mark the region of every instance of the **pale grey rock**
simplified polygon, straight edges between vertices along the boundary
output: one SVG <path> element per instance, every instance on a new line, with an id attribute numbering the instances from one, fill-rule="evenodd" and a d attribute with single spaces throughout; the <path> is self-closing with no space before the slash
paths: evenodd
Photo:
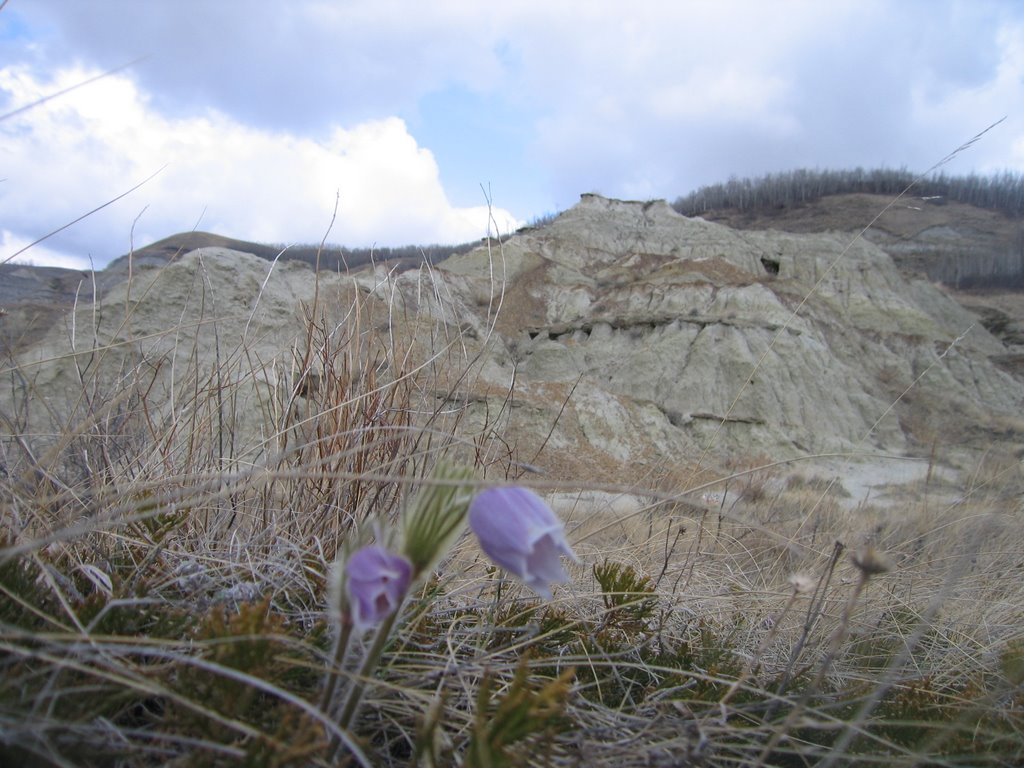
<path id="1" fill-rule="evenodd" d="M 739 231 L 675 213 L 665 202 L 625 202 L 585 194 L 579 204 L 544 226 L 416 270 L 366 270 L 348 275 L 313 272 L 297 262 L 276 263 L 221 248 L 203 248 L 158 269 L 139 269 L 131 282 L 109 286 L 99 305 L 82 302 L 17 361 L 28 393 L 46 399 L 58 421 L 83 410 L 83 375 L 93 391 L 116 391 L 118 380 L 149 376 L 151 396 L 164 405 L 149 417 L 167 424 L 194 415 L 212 424 L 209 396 L 202 404 L 184 395 L 227 386 L 234 392 L 229 410 L 215 415 L 234 436 L 233 455 L 253 463 L 279 445 L 282 409 L 295 405 L 296 366 L 304 346 L 307 311 L 317 296 L 319 324 L 337 343 L 358 345 L 355 365 L 371 367 L 380 380 L 387 380 L 386 361 L 398 338 L 416 338 L 417 348 L 403 364 L 416 373 L 418 391 L 430 399 L 420 416 L 452 414 L 465 438 L 498 436 L 520 459 L 556 476 L 615 483 L 718 457 L 792 458 L 825 453 L 928 451 L 927 440 L 1017 418 L 1024 404 L 1024 384 L 991 362 L 1008 349 L 972 315 L 924 280 L 907 280 L 878 246 L 846 235 Z M 0 392 L 0 408 L 15 411 L 18 387 Z M 357 337 L 342 338 L 354 312 L 360 317 Z M 43 435 L 47 424 L 25 425 Z"/>
<path id="2" fill-rule="evenodd" d="M 580 204 L 539 230 L 524 232 L 503 245 L 500 264 L 476 251 L 448 259 L 438 269 L 458 276 L 468 291 L 493 292 L 496 272 L 505 269 L 504 311 L 497 328 L 511 348 L 519 376 L 526 382 L 579 382 L 571 405 L 589 442 L 621 461 L 702 446 L 725 454 L 741 451 L 787 456 L 811 452 L 911 448 L 902 422 L 935 404 L 953 420 L 1014 415 L 1024 401 L 1022 384 L 988 360 L 1006 349 L 969 314 L 924 280 L 908 282 L 879 247 L 843 234 L 804 235 L 772 232 L 739 232 L 706 221 L 681 217 L 663 203 L 632 203 L 585 195 Z M 665 416 L 660 424 L 639 420 L 640 410 L 653 408 Z M 632 420 L 622 415 L 632 406 Z"/>

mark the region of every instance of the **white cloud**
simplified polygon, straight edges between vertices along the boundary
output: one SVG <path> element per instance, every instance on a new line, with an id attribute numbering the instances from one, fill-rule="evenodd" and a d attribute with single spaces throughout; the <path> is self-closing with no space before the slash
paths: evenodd
<path id="1" fill-rule="evenodd" d="M 484 237 L 489 226 L 485 200 L 478 207 L 456 208 L 448 202 L 433 155 L 418 145 L 403 121 L 395 117 L 369 121 L 348 128 L 336 127 L 322 139 L 248 127 L 217 111 L 168 118 L 158 113 L 130 78 L 110 76 L 0 123 L 2 175 L 7 178 L 0 190 L 8 222 L 21 222 L 17 237 L 35 239 L 113 198 L 163 167 L 157 176 L 132 195 L 76 225 L 58 239 L 63 251 L 78 243 L 102 243 L 103 252 L 92 254 L 101 263 L 127 251 L 133 225 L 136 246 L 195 226 L 234 237 L 271 242 L 316 242 L 325 234 L 337 197 L 339 214 L 329 239 L 349 245 L 460 242 Z M 10 95 L 7 110 L 93 76 L 97 72 L 74 68 L 62 70 L 45 82 L 24 66 L 0 69 L 0 92 Z M 503 230 L 515 227 L 515 218 L 506 210 L 493 211 Z"/>
<path id="2" fill-rule="evenodd" d="M 341 215 L 330 239 L 353 245 L 477 237 L 487 220 L 477 183 L 492 182 L 497 201 L 513 186 L 523 217 L 575 202 L 583 190 L 630 197 L 679 196 L 702 184 L 797 167 L 902 166 L 922 171 L 1003 113 L 1012 117 L 947 170 L 1022 168 L 1024 92 L 1015 41 L 1023 13 L 1015 4 L 974 0 L 898 3 L 869 0 L 754 2 L 615 3 L 611 0 L 523 0 L 513 3 L 295 0 L 283 5 L 234 0 L 182 4 L 173 0 L 105 0 L 101 10 L 79 0 L 37 0 L 4 10 L 24 20 L 39 42 L 33 53 L 0 39 L 0 61 L 31 62 L 34 69 L 8 67 L 4 75 L 40 95 L 89 73 L 67 69 L 76 60 L 110 68 L 148 53 L 127 78 L 109 78 L 0 125 L 0 190 L 6 225 L 27 220 L 35 237 L 125 190 L 166 163 L 168 168 L 136 194 L 83 222 L 52 246 L 84 251 L 105 232 L 103 259 L 126 251 L 134 217 L 137 242 L 195 226 L 259 239 L 319 240 L 339 191 Z M 507 162 L 477 165 L 482 148 Z M 40 81 L 41 71 L 63 72 L 57 81 Z M 437 105 L 457 104 L 461 119 Z"/>
<path id="3" fill-rule="evenodd" d="M 681 80 L 663 84 L 650 90 L 647 111 L 658 120 L 687 121 L 702 120 L 713 114 L 717 119 L 739 123 L 759 121 L 765 127 L 777 126 L 781 130 L 795 128 L 795 120 L 784 108 L 792 85 L 782 78 L 765 73 L 758 68 L 743 70 L 727 68 L 699 67 Z"/>
<path id="4" fill-rule="evenodd" d="M 993 51 L 996 62 L 992 76 L 981 82 L 956 86 L 947 82 L 937 83 L 931 78 L 922 79 L 914 90 L 913 106 L 916 123 L 949 133 L 952 125 L 962 132 L 950 135 L 950 151 L 973 135 L 966 132 L 965 121 L 970 119 L 974 134 L 1003 117 L 1007 119 L 968 152 L 968 167 L 980 168 L 984 172 L 997 172 L 1013 168 L 1024 169 L 1024 91 L 1021 86 L 1024 81 L 1024 24 L 1006 24 L 997 32 Z M 998 149 L 993 152 L 993 143 Z"/>
<path id="5" fill-rule="evenodd" d="M 509 18 L 506 26 L 518 68 L 513 91 L 527 94 L 541 115 L 536 124 L 533 154 L 547 171 L 561 201 L 593 187 L 609 194 L 675 195 L 734 175 L 753 175 L 797 167 L 900 166 L 923 170 L 999 116 L 1024 110 L 1024 89 L 1011 76 L 1002 89 L 999 58 L 1009 56 L 1004 44 L 994 45 L 1007 17 L 1021 13 L 1007 4 L 972 2 L 895 3 L 858 1 L 761 3 L 746 1 L 713 3 L 632 4 L 626 12 L 597 0 L 586 5 L 552 2 L 537 16 Z M 1009 149 L 1022 131 L 1010 121 L 966 154 L 958 173 L 1013 160 Z M 913 96 L 928 86 L 927 109 L 916 110 Z M 947 112 L 935 108 L 948 101 Z"/>
<path id="6" fill-rule="evenodd" d="M 142 56 L 147 57 L 133 68 L 141 85 L 151 92 L 162 111 L 187 110 L 210 105 L 243 121 L 299 132 L 337 124 L 349 125 L 414 107 L 420 96 L 455 79 L 474 88 L 492 87 L 502 69 L 490 45 L 500 31 L 486 5 L 464 2 L 411 3 L 406 0 L 345 1 L 291 0 L 285 4 L 247 0 L 145 0 L 104 0 L 99 4 L 74 0 L 34 0 L 30 3 L 12 3 L 10 10 L 48 38 L 44 58 L 52 67 L 83 60 L 112 68 Z"/>

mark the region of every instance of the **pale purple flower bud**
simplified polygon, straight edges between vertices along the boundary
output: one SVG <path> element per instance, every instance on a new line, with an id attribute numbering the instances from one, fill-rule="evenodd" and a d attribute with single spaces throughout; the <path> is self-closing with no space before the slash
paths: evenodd
<path id="1" fill-rule="evenodd" d="M 534 491 L 521 487 L 490 488 L 477 495 L 470 505 L 469 522 L 483 550 L 493 562 L 519 579 L 537 594 L 545 598 L 551 598 L 550 583 L 567 583 L 570 579 L 559 560 L 562 555 L 578 560 L 566 541 L 562 524 L 548 505 Z"/>
<path id="2" fill-rule="evenodd" d="M 368 545 L 354 552 L 346 564 L 346 591 L 351 607 L 353 623 L 359 632 L 377 625 L 397 610 L 405 596 L 411 581 L 412 567 L 408 560 L 377 545 Z"/>

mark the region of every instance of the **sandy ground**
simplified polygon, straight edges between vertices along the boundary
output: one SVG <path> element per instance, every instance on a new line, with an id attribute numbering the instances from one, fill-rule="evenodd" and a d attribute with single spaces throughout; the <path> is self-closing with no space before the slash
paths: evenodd
<path id="1" fill-rule="evenodd" d="M 790 476 L 799 475 L 808 480 L 836 481 L 830 492 L 848 509 L 869 505 L 889 508 L 926 493 L 933 498 L 954 502 L 960 495 L 961 473 L 949 467 L 933 464 L 925 459 L 886 455 L 857 457 L 846 459 L 818 459 L 812 462 L 797 464 L 792 471 L 781 471 L 771 477 L 769 486 L 781 492 Z M 611 493 L 592 490 L 545 494 L 550 504 L 563 520 L 570 521 L 585 519 L 594 514 L 616 518 L 629 517 L 650 508 L 651 500 L 643 495 Z M 716 507 L 722 500 L 722 492 L 709 491 L 687 498 L 692 502 Z"/>
<path id="2" fill-rule="evenodd" d="M 892 456 L 878 456 L 833 460 L 820 460 L 812 465 L 813 469 L 803 469 L 804 474 L 809 474 L 829 480 L 835 478 L 843 490 L 838 492 L 842 504 L 849 509 L 870 504 L 875 506 L 890 507 L 903 502 L 910 496 L 926 492 L 937 497 L 949 497 L 950 502 L 959 494 L 957 490 L 961 474 L 952 468 L 931 463 L 926 459 Z"/>

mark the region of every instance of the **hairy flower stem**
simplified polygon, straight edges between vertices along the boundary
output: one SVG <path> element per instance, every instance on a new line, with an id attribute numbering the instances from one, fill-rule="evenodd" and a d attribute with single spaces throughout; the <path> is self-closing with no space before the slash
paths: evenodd
<path id="1" fill-rule="evenodd" d="M 344 612 L 339 619 L 339 626 L 340 630 L 334 645 L 331 662 L 320 703 L 320 708 L 323 712 L 328 713 L 338 682 L 352 633 L 353 623 L 350 613 Z"/>
<path id="2" fill-rule="evenodd" d="M 777 692 L 778 698 L 770 702 L 765 715 L 765 720 L 770 720 L 777 708 L 782 695 L 786 692 L 795 672 L 796 664 L 810 636 L 811 631 L 823 612 L 823 608 L 835 570 L 846 547 L 841 542 L 836 541 L 833 546 L 833 551 L 823 574 L 811 598 L 801 635 L 791 652 Z"/>
<path id="3" fill-rule="evenodd" d="M 385 645 L 400 612 L 400 608 L 387 617 L 381 624 L 367 653 L 357 676 L 354 681 L 345 704 L 338 721 L 340 728 L 347 729 L 355 714 L 366 688 L 366 684 L 379 662 Z"/>
<path id="4" fill-rule="evenodd" d="M 760 666 L 760 661 L 766 651 L 777 635 L 782 622 L 794 605 L 799 595 L 799 589 L 794 587 L 785 606 L 760 644 L 754 656 L 750 659 L 742 672 L 734 681 L 719 703 L 721 718 L 723 724 L 727 723 L 727 704 L 736 693 L 741 685 L 745 682 L 754 674 Z"/>
<path id="5" fill-rule="evenodd" d="M 800 697 L 780 727 L 773 730 L 771 737 L 761 752 L 755 765 L 763 767 L 774 749 L 782 739 L 796 724 L 805 711 L 812 696 L 820 691 L 821 685 L 841 649 L 843 640 L 847 637 L 853 612 L 863 590 L 874 573 L 870 570 L 859 567 L 859 576 L 852 593 L 844 609 L 839 625 L 833 634 L 828 651 L 820 664 L 812 683 Z"/>

